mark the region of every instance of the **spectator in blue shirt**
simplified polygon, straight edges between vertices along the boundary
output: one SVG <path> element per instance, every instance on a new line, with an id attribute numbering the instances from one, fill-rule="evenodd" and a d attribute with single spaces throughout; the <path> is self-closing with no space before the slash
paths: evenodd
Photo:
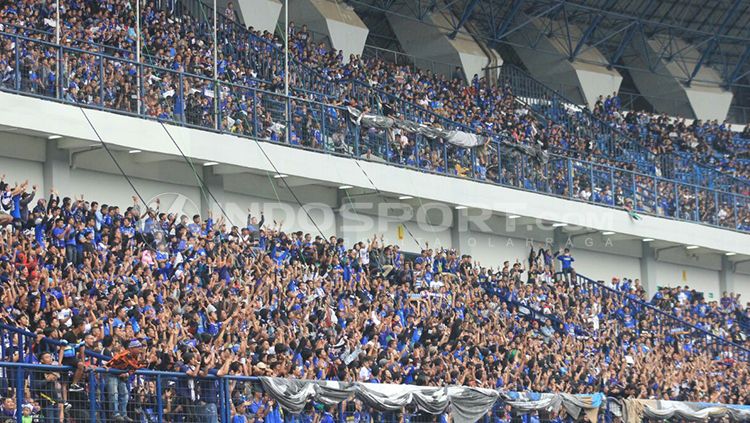
<path id="1" fill-rule="evenodd" d="M 575 260 L 572 256 L 569 249 L 567 247 L 562 251 L 558 252 L 557 258 L 561 263 L 561 272 L 564 276 L 567 282 L 570 283 L 571 281 L 571 277 L 575 278 L 575 272 L 572 264 Z"/>

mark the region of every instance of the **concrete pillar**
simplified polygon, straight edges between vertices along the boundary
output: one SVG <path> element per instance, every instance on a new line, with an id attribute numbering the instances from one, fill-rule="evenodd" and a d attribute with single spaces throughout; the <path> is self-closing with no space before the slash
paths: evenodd
<path id="1" fill-rule="evenodd" d="M 335 229 L 336 236 L 345 240 L 346 245 L 351 245 L 355 240 L 349 238 L 345 232 L 345 228 L 344 219 L 342 215 L 342 207 L 348 207 L 349 205 L 346 199 L 346 193 L 342 190 L 337 190 L 336 195 L 336 204 L 334 209 Z"/>
<path id="2" fill-rule="evenodd" d="M 534 77 L 543 82 L 578 104 L 587 104 L 591 109 L 600 95 L 609 95 L 619 90 L 622 78 L 616 70 L 607 68 L 608 61 L 599 50 L 584 43 L 578 50 L 574 59 L 570 60 L 572 46 L 574 50 L 583 36 L 583 31 L 575 25 L 568 23 L 571 40 L 570 45 L 565 30 L 555 31 L 548 36 L 539 36 L 539 32 L 546 33 L 549 27 L 563 27 L 562 23 L 551 21 L 547 18 L 537 18 L 527 25 L 509 35 L 509 40 L 515 44 L 514 49 Z M 519 13 L 514 24 L 530 21 L 529 15 Z M 524 47 L 529 45 L 528 39 L 538 40 L 536 48 Z"/>
<path id="3" fill-rule="evenodd" d="M 652 298 L 656 291 L 659 283 L 656 270 L 656 257 L 654 248 L 652 248 L 650 244 L 646 242 L 642 242 L 642 253 L 640 261 L 641 275 L 641 283 L 647 293 L 647 298 Z"/>
<path id="4" fill-rule="evenodd" d="M 451 17 L 448 12 L 434 12 L 425 17 L 423 22 L 418 22 L 398 15 L 407 15 L 412 12 L 406 10 L 401 13 L 395 14 L 388 14 L 387 18 L 404 51 L 409 54 L 415 56 L 415 64 L 418 68 L 427 69 L 451 77 L 456 67 L 460 65 L 468 83 L 476 73 L 481 77 L 484 73 L 483 68 L 501 66 L 503 62 L 498 53 L 484 46 L 477 40 L 463 31 L 456 34 L 453 39 L 448 37 L 452 23 L 459 20 L 455 16 Z"/>
<path id="5" fill-rule="evenodd" d="M 213 213 L 214 222 L 223 215 L 221 209 L 217 204 L 217 202 L 226 210 L 227 204 L 224 186 L 224 176 L 215 173 L 213 167 L 203 167 L 202 176 L 205 187 L 200 187 L 202 191 L 200 198 L 200 207 L 202 219 L 207 219 L 209 209 Z M 208 191 L 214 196 L 211 196 Z"/>
<path id="6" fill-rule="evenodd" d="M 327 36 L 334 49 L 343 51 L 344 60 L 348 61 L 350 54 L 361 55 L 364 47 L 369 30 L 352 8 L 345 3 L 332 0 L 289 0 L 289 18 L 299 30 L 303 24 L 307 25 L 309 30 L 314 31 L 316 42 L 321 34 Z"/>
<path id="7" fill-rule="evenodd" d="M 632 68 L 630 73 L 637 88 L 658 111 L 674 116 L 690 118 L 723 120 L 727 116 L 733 97 L 732 93 L 721 88 L 722 80 L 719 72 L 704 63 L 689 86 L 683 82 L 689 79 L 702 53 L 685 40 L 657 35 L 645 40 L 634 40 L 633 43 L 641 46 L 648 51 L 648 57 L 644 57 L 644 53 L 623 56 L 623 62 Z M 663 51 L 681 52 L 668 60 L 660 59 L 654 60 Z M 655 71 L 649 70 L 652 65 Z"/>
<path id="8" fill-rule="evenodd" d="M 555 227 L 552 232 L 553 243 L 552 247 L 553 249 L 553 253 L 560 249 L 569 248 L 569 240 L 571 239 L 569 234 L 564 231 L 562 227 Z"/>
<path id="9" fill-rule="evenodd" d="M 469 232 L 467 215 L 468 211 L 466 208 L 461 210 L 453 210 L 453 220 L 450 233 L 451 235 L 451 247 L 461 254 L 472 254 L 468 241 L 469 237 Z"/>
<path id="10" fill-rule="evenodd" d="M 283 6 L 282 2 L 278 0 L 236 0 L 236 10 L 245 27 L 252 27 L 256 30 L 274 32 L 280 18 L 280 14 Z"/>
<path id="11" fill-rule="evenodd" d="M 62 192 L 68 191 L 72 188 L 70 182 L 70 154 L 68 150 L 60 149 L 56 142 L 47 142 L 45 160 L 43 166 L 43 177 L 44 189 L 41 193 L 45 194 L 53 187 Z"/>
<path id="12" fill-rule="evenodd" d="M 719 278 L 720 294 L 721 296 L 725 292 L 731 293 L 736 291 L 735 286 L 735 268 L 734 263 L 731 262 L 727 256 L 722 255 L 721 264 L 721 269 L 719 274 Z"/>

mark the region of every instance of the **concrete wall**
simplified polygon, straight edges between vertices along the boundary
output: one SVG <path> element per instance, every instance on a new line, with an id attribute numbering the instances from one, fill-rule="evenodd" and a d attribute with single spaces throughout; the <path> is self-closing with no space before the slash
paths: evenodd
<path id="1" fill-rule="evenodd" d="M 261 31 L 268 31 L 273 33 L 279 21 L 280 15 L 282 8 L 282 2 L 278 0 L 236 0 L 235 9 L 238 13 L 242 22 L 244 23 L 245 27 L 251 27 Z"/>
<path id="2" fill-rule="evenodd" d="M 682 264 L 678 264 L 666 262 L 658 262 L 656 271 L 658 276 L 657 282 L 658 286 L 670 286 L 670 287 L 687 285 L 698 290 L 707 293 L 706 298 L 716 300 L 720 299 L 719 272 L 715 270 L 708 269 Z"/>
<path id="3" fill-rule="evenodd" d="M 309 29 L 317 33 L 327 35 L 333 47 L 337 50 L 342 50 L 346 61 L 351 54 L 361 56 L 369 30 L 351 7 L 344 3 L 333 0 L 289 0 L 289 18 L 299 29 L 305 23 Z"/>
<path id="4" fill-rule="evenodd" d="M 732 93 L 721 88 L 722 78 L 716 70 L 706 64 L 702 66 L 690 86 L 684 84 L 690 77 L 702 53 L 683 39 L 657 36 L 645 40 L 634 40 L 633 43 L 638 43 L 650 51 L 650 57 L 659 57 L 660 52 L 665 51 L 681 52 L 670 61 L 660 60 L 650 63 L 648 58 L 639 54 L 623 55 L 623 61 L 634 69 L 629 71 L 638 90 L 649 95 L 648 99 L 656 109 L 674 116 L 702 119 L 716 119 L 720 121 L 726 118 L 733 97 Z"/>
<path id="5" fill-rule="evenodd" d="M 498 54 L 489 49 L 483 49 L 479 42 L 462 30 L 452 39 L 448 37 L 450 31 L 446 28 L 451 28 L 451 20 L 446 12 L 428 14 L 423 22 L 393 14 L 388 14 L 387 18 L 404 51 L 416 57 L 427 59 L 441 63 L 460 65 L 468 82 L 472 80 L 474 75 L 484 76 L 483 68 L 489 66 L 491 62 L 496 66 L 502 65 L 502 60 Z M 486 51 L 495 57 L 489 58 Z M 453 17 L 453 21 L 458 21 L 457 17 Z M 410 14 L 406 10 L 405 15 Z M 452 72 L 453 68 L 448 71 Z"/>
<path id="6" fill-rule="evenodd" d="M 580 49 L 576 59 L 570 61 L 570 50 L 575 48 L 582 36 L 582 31 L 576 25 L 568 24 L 572 47 L 568 47 L 568 34 L 562 29 L 555 31 L 549 31 L 549 36 L 539 35 L 543 32 L 547 32 L 546 28 L 562 28 L 563 24 L 544 18 L 534 19 L 520 12 L 515 20 L 516 24 L 532 19 L 530 24 L 512 33 L 508 37 L 514 44 L 514 49 L 532 75 L 578 104 L 587 104 L 592 108 L 599 95 L 608 95 L 619 90 L 622 79 L 621 75 L 615 69 L 607 69 L 607 59 L 594 47 L 585 45 Z M 529 40 L 536 40 L 537 48 L 528 48 Z"/>

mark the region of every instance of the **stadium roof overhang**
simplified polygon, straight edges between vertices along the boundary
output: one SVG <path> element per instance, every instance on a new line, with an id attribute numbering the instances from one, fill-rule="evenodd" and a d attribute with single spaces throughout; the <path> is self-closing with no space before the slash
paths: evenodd
<path id="1" fill-rule="evenodd" d="M 698 59 L 692 58 L 683 83 L 699 82 L 699 72 L 703 66 L 711 66 L 719 72 L 726 87 L 750 87 L 750 0 L 725 0 L 708 3 L 698 0 L 438 0 L 347 0 L 370 26 L 371 38 L 382 41 L 389 47 L 387 29 L 383 27 L 382 14 L 396 14 L 422 22 L 430 13 L 449 12 L 450 27 L 444 29 L 451 37 L 466 30 L 466 25 L 470 24 L 472 35 L 483 39 L 493 46 L 520 45 L 516 36 L 512 43 L 509 36 L 516 33 L 536 19 L 545 18 L 547 25 L 537 38 L 530 37 L 523 42 L 523 47 L 538 48 L 538 38 L 555 34 L 567 39 L 567 55 L 570 60 L 580 60 L 581 53 L 587 49 L 596 48 L 605 56 L 609 67 L 628 70 L 624 57 L 637 54 L 647 59 L 643 70 L 655 71 L 659 60 L 677 60 L 688 51 L 665 48 L 656 55 L 648 51 L 643 40 L 656 36 L 682 39 L 700 52 Z M 576 25 L 583 33 L 579 40 L 571 36 L 571 25 Z"/>

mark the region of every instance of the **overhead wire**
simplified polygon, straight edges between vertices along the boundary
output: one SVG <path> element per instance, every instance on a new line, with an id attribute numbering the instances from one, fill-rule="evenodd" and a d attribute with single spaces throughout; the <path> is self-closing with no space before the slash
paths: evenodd
<path id="1" fill-rule="evenodd" d="M 282 174 L 278 169 L 274 163 L 270 158 L 263 148 L 259 140 L 252 138 L 258 147 L 261 152 L 273 169 L 275 173 L 289 191 L 292 196 L 298 205 L 303 211 L 307 217 L 324 240 L 326 236 L 320 228 L 317 223 L 312 217 L 299 198 L 292 188 L 286 180 L 286 175 Z M 287 126 L 287 132 L 289 129 Z"/>
<path id="2" fill-rule="evenodd" d="M 182 149 L 176 141 L 164 123 L 160 121 L 162 127 L 172 142 L 179 152 L 183 159 L 190 167 L 199 184 L 199 188 L 206 199 L 209 197 L 213 200 L 225 218 L 232 226 L 236 226 L 225 210 L 224 208 L 211 191 L 203 178 L 198 173 L 192 160 L 185 155 Z"/>
<path id="3" fill-rule="evenodd" d="M 365 176 L 376 192 L 383 200 L 387 202 L 387 198 L 377 186 L 369 175 L 360 164 L 358 159 L 352 155 L 351 157 L 352 159 L 360 170 Z M 420 250 L 423 249 L 422 245 L 417 237 L 413 233 L 405 222 L 400 222 L 406 231 L 417 245 Z"/>
<path id="4" fill-rule="evenodd" d="M 79 107 L 83 115 L 99 141 L 123 177 L 144 206 L 148 212 L 149 206 L 144 198 L 135 186 L 131 179 L 124 170 L 107 144 L 103 139 L 85 111 L 82 107 Z M 135 232 L 140 235 L 142 240 L 147 247 L 155 251 L 157 250 L 145 237 L 141 231 L 136 230 Z M 139 220 L 140 216 L 138 216 Z"/>

